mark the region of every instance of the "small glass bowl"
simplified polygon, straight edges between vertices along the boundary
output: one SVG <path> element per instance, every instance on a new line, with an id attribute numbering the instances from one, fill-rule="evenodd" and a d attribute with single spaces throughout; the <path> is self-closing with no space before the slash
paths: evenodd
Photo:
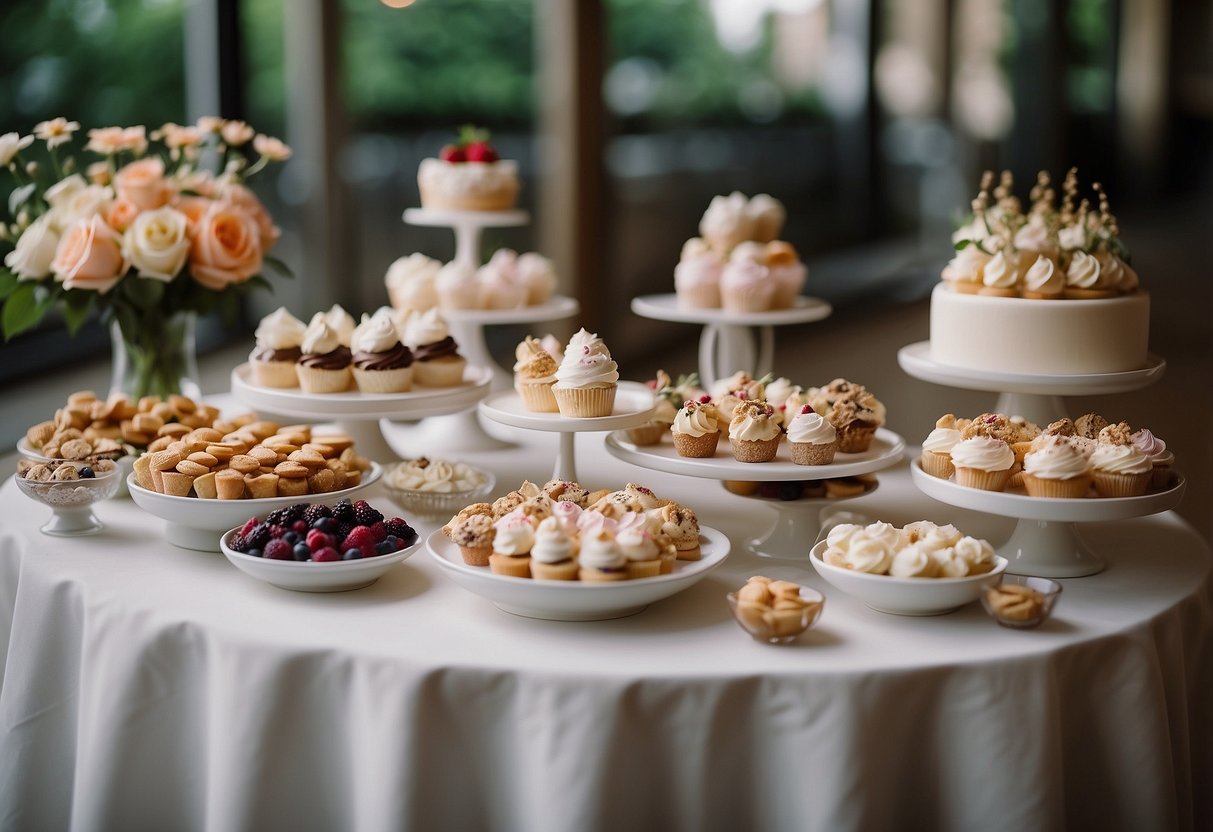
<path id="1" fill-rule="evenodd" d="M 88 535 L 100 531 L 104 526 L 93 512 L 91 506 L 96 502 L 110 498 L 117 492 L 122 478 L 122 469 L 116 465 L 111 471 L 86 479 L 44 482 L 15 477 L 19 489 L 27 496 L 50 507 L 53 512 L 51 519 L 39 529 L 46 535 L 67 537 Z M 64 462 L 79 469 L 87 466 L 83 463 Z"/>
<path id="2" fill-rule="evenodd" d="M 485 481 L 475 488 L 463 491 L 443 492 L 423 491 L 394 487 L 388 483 L 388 476 L 384 477 L 385 488 L 393 500 L 407 512 L 426 520 L 448 519 L 467 505 L 478 502 L 491 493 L 495 485 L 495 478 L 491 473 L 478 469 L 473 470 L 485 477 Z"/>
<path id="3" fill-rule="evenodd" d="M 800 610 L 790 611 L 771 611 L 764 615 L 757 615 L 749 609 L 739 605 L 737 594 L 730 591 L 726 596 L 730 610 L 738 624 L 757 641 L 777 645 L 790 643 L 794 641 L 818 620 L 824 608 L 825 598 L 820 592 L 806 587 L 801 587 L 800 597 L 809 603 Z"/>
<path id="4" fill-rule="evenodd" d="M 1017 629 L 1028 629 L 1037 627 L 1049 617 L 1062 591 L 1062 586 L 1055 581 L 1037 577 L 1004 574 L 999 582 L 984 587 L 979 598 L 983 607 L 1000 625 Z M 1032 600 L 1021 603 L 999 603 L 1005 595 L 1010 602 L 1017 601 L 1009 592 L 1021 593 Z M 1007 587 L 1015 588 L 1008 592 Z M 1035 594 L 1027 595 L 1028 590 Z"/>

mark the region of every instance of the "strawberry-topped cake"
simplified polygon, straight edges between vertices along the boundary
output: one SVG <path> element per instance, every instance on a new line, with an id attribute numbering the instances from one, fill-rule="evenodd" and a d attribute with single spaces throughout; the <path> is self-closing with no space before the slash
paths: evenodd
<path id="1" fill-rule="evenodd" d="M 461 128 L 457 141 L 443 147 L 438 158 L 426 158 L 419 165 L 418 180 L 422 206 L 428 209 L 443 210 L 499 211 L 513 209 L 520 186 L 517 161 L 501 159 L 489 140 L 489 131 L 468 125 Z"/>

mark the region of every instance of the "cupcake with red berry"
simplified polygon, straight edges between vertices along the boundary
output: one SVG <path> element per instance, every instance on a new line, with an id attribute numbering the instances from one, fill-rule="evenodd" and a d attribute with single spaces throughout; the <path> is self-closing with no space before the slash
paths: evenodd
<path id="1" fill-rule="evenodd" d="M 671 427 L 675 448 L 680 456 L 691 458 L 708 458 L 715 455 L 721 434 L 719 412 L 709 396 L 705 395 L 694 401 L 686 401 L 676 415 Z"/>
<path id="2" fill-rule="evenodd" d="M 423 208 L 437 210 L 486 211 L 500 211 L 513 209 L 520 187 L 517 162 L 510 160 L 501 160 L 496 150 L 489 142 L 489 132 L 469 125 L 462 128 L 457 141 L 443 147 L 439 158 L 427 158 L 422 161 L 418 173 L 418 183 Z"/>

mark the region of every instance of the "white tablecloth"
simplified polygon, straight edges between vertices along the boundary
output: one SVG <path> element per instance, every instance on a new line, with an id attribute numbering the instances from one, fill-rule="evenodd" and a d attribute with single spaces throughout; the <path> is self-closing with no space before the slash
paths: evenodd
<path id="1" fill-rule="evenodd" d="M 1000 629 L 976 604 L 942 618 L 901 618 L 871 611 L 823 583 L 806 563 L 758 559 L 741 544 L 775 516 L 768 506 L 727 494 L 717 483 L 646 472 L 606 457 L 598 434 L 578 437 L 580 471 L 595 487 L 641 481 L 696 508 L 703 522 L 731 534 L 735 554 L 698 586 L 628 619 L 564 624 L 514 617 L 452 584 L 422 551 L 366 590 L 334 595 L 295 594 L 257 583 L 216 555 L 181 550 L 164 543 L 159 522 L 121 499 L 97 507 L 108 529 L 96 537 L 58 541 L 36 531 L 49 510 L 25 499 L 10 480 L 0 491 L 0 665 L 0 828 L 7 830 L 373 830 L 864 829 L 897 827 L 1000 830 L 1210 828 L 1213 781 L 1213 651 L 1209 546 L 1173 514 L 1090 527 L 1085 534 L 1111 564 L 1103 575 L 1067 581 L 1054 619 L 1035 632 Z M 829 600 L 819 626 L 790 647 L 752 642 L 732 621 L 722 595 L 758 572 L 822 588 Z M 882 488 L 850 507 L 897 524 L 928 517 L 1001 542 L 1012 524 L 934 503 L 917 493 L 904 467 L 881 475 Z M 556 438 L 545 434 L 522 447 L 479 457 L 505 490 L 526 476 L 546 480 Z"/>

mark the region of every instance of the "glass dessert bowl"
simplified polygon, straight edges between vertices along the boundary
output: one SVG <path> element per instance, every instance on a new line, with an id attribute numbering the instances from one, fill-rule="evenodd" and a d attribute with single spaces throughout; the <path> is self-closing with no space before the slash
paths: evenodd
<path id="1" fill-rule="evenodd" d="M 102 460 L 91 465 L 81 462 L 62 460 L 43 462 L 26 459 L 19 464 L 16 480 L 19 488 L 26 496 L 51 508 L 53 517 L 39 529 L 46 535 L 68 537 L 94 534 L 105 527 L 92 510 L 93 503 L 115 496 L 121 482 L 121 468 L 113 462 Z"/>
<path id="2" fill-rule="evenodd" d="M 1001 581 L 985 587 L 980 596 L 981 605 L 1000 625 L 1018 629 L 1035 628 L 1048 619 L 1062 591 L 1062 586 L 1058 582 L 1044 578 L 1003 574 Z"/>

